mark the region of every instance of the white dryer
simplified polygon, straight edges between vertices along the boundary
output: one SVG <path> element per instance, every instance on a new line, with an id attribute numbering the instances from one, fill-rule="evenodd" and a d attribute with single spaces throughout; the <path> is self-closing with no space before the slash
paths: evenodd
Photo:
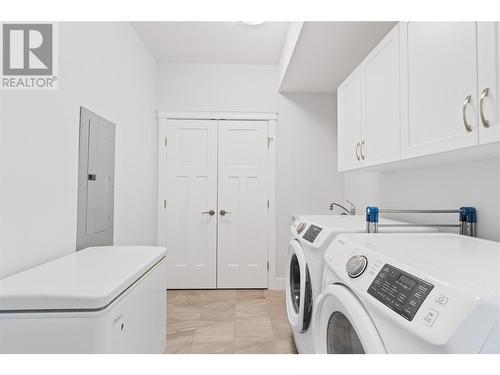
<path id="1" fill-rule="evenodd" d="M 454 234 L 341 234 L 334 239 L 325 254 L 325 270 L 324 288 L 315 306 L 313 321 L 315 332 L 315 349 L 320 353 L 500 353 L 500 252 L 500 243 Z"/>
<path id="2" fill-rule="evenodd" d="M 334 232 L 328 227 L 318 223 L 322 221 L 318 216 L 314 222 L 307 216 L 301 216 L 295 220 L 291 227 L 292 237 L 288 250 L 288 260 L 286 290 L 286 304 L 288 319 L 292 329 L 296 347 L 299 353 L 314 353 L 314 340 L 311 327 L 312 315 L 312 310 L 314 303 L 314 292 L 318 293 L 320 285 L 313 285 L 313 283 L 321 282 L 321 270 L 324 252 L 333 238 Z"/>
<path id="3" fill-rule="evenodd" d="M 299 353 L 315 353 L 314 336 L 314 329 L 311 325 L 314 306 L 322 287 L 322 280 L 324 265 L 324 254 L 334 237 L 339 233 L 362 232 L 366 231 L 366 215 L 302 215 L 296 217 L 291 227 L 291 241 L 289 245 L 286 290 L 286 304 L 288 317 L 292 330 L 296 346 Z M 435 232 L 436 229 L 428 227 L 390 227 L 386 228 L 380 227 L 381 232 L 407 231 L 416 232 Z M 405 224 L 402 222 L 380 218 L 380 224 Z"/>

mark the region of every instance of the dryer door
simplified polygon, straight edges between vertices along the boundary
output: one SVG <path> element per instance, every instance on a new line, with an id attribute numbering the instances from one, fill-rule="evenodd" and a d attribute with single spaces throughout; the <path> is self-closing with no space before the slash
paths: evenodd
<path id="1" fill-rule="evenodd" d="M 287 274 L 286 291 L 286 303 L 288 318 L 292 327 L 300 332 L 305 332 L 309 328 L 312 315 L 312 287 L 309 273 L 303 249 L 300 243 L 296 240 L 292 240 L 289 245 Z"/>
<path id="2" fill-rule="evenodd" d="M 383 343 L 373 322 L 365 308 L 357 298 L 348 288 L 343 285 L 337 284 L 332 284 L 325 289 L 318 299 L 315 317 L 315 349 L 317 353 L 338 354 L 359 354 L 386 353 Z"/>

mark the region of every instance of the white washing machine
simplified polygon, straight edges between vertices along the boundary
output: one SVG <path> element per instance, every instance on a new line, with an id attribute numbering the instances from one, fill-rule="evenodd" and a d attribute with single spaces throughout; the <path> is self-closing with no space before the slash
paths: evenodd
<path id="1" fill-rule="evenodd" d="M 316 303 L 313 324 L 316 332 L 315 345 L 317 353 L 500 353 L 500 243 L 454 234 L 341 234 L 334 239 L 325 254 L 326 270 L 323 290 Z"/>
<path id="2" fill-rule="evenodd" d="M 288 251 L 286 294 L 287 315 L 291 326 L 296 346 L 299 353 L 315 353 L 314 336 L 314 329 L 311 324 L 315 302 L 321 291 L 324 262 L 324 254 L 334 237 L 339 233 L 362 232 L 366 231 L 366 215 L 302 215 L 296 217 L 291 227 L 291 240 Z M 436 228 L 424 227 L 381 227 L 379 232 L 436 232 Z M 403 224 L 403 222 L 380 218 L 380 224 Z"/>

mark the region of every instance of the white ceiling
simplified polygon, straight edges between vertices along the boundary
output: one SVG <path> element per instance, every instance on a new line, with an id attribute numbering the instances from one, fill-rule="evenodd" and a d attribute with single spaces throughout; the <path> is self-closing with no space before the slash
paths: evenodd
<path id="1" fill-rule="evenodd" d="M 369 53 L 397 22 L 304 22 L 301 32 L 280 86 L 280 92 L 314 92 L 335 93 L 337 87 Z"/>
<path id="2" fill-rule="evenodd" d="M 278 63 L 289 22 L 266 22 L 259 25 L 253 26 L 238 22 L 134 22 L 132 24 L 157 61 L 162 62 L 203 63 L 236 64 L 251 64 L 274 65 Z"/>

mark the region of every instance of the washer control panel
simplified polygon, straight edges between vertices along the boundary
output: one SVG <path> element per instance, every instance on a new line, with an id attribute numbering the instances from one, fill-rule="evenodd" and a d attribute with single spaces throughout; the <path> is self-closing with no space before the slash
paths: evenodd
<path id="1" fill-rule="evenodd" d="M 389 264 L 385 264 L 373 281 L 368 289 L 369 294 L 406 319 L 412 321 L 419 308 L 434 286 L 427 282 L 405 272 Z"/>
<path id="2" fill-rule="evenodd" d="M 313 243 L 318 236 L 319 234 L 322 230 L 322 228 L 315 225 L 311 224 L 305 233 L 304 232 L 303 239 L 304 239 L 311 243 Z"/>

